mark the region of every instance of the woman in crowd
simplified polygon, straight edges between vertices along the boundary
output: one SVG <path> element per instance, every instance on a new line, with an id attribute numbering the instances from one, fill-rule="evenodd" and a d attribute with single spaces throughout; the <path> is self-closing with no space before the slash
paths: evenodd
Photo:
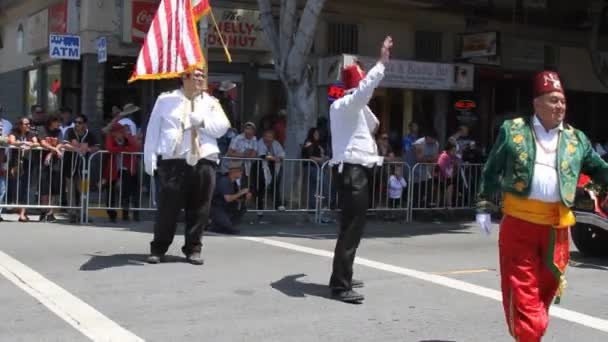
<path id="1" fill-rule="evenodd" d="M 38 138 L 31 131 L 31 123 L 28 117 L 21 117 L 18 121 L 8 138 L 8 144 L 18 148 L 11 151 L 11 157 L 9 163 L 10 177 L 9 186 L 14 202 L 21 204 L 29 204 L 28 200 L 29 192 L 28 187 L 30 182 L 28 181 L 31 168 L 35 165 L 30 164 L 31 156 L 31 149 L 39 146 Z M 29 222 L 29 218 L 26 214 L 25 208 L 17 208 L 19 222 Z"/>
<path id="2" fill-rule="evenodd" d="M 308 208 L 312 209 L 316 208 L 316 186 L 318 179 L 318 171 L 324 162 L 328 160 L 328 158 L 321 144 L 320 137 L 320 131 L 316 128 L 311 128 L 308 132 L 307 137 L 302 149 L 302 158 L 314 161 L 319 167 L 319 168 L 312 166 L 315 164 L 309 163 L 307 164 L 308 168 L 308 178 L 309 182 L 308 187 Z M 326 189 L 325 185 L 322 189 Z"/>
<path id="3" fill-rule="evenodd" d="M 47 122 L 39 137 L 40 144 L 45 150 L 43 155 L 40 190 L 41 198 L 40 205 L 52 205 L 52 196 L 60 193 L 62 184 L 61 173 L 63 152 L 61 124 L 59 117 L 55 116 L 50 116 L 47 120 Z M 40 215 L 40 221 L 44 221 L 51 222 L 56 220 L 53 209 L 48 210 Z"/>
<path id="4" fill-rule="evenodd" d="M 120 198 L 123 214 L 123 220 L 128 221 L 130 204 L 137 204 L 137 170 L 138 162 L 137 155 L 132 153 L 141 151 L 141 146 L 136 137 L 130 134 L 128 127 L 124 126 L 119 123 L 114 123 L 111 128 L 109 133 L 106 137 L 105 146 L 107 151 L 111 153 L 105 168 L 104 175 L 104 180 L 106 181 L 109 207 L 116 207 L 119 198 Z M 111 222 L 115 223 L 117 214 L 115 210 L 106 210 Z M 133 211 L 133 219 L 139 222 L 139 211 Z"/>
<path id="5" fill-rule="evenodd" d="M 454 177 L 458 175 L 454 173 L 457 168 L 458 163 L 457 150 L 457 146 L 453 140 L 449 139 L 446 143 L 444 151 L 443 150 L 438 159 L 439 179 L 438 193 L 443 192 L 444 196 L 444 205 L 448 207 L 448 208 L 452 206 L 453 194 L 453 183 Z"/>

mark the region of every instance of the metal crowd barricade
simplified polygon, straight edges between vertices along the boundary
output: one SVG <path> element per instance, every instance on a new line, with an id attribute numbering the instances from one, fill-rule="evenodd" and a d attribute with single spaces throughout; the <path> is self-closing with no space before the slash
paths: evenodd
<path id="1" fill-rule="evenodd" d="M 71 211 L 70 215 L 82 223 L 84 219 L 83 205 L 84 201 L 84 193 L 83 189 L 86 185 L 86 177 L 85 158 L 79 152 L 63 151 L 61 156 L 52 157 L 51 151 L 40 148 L 27 148 L 12 146 L 0 148 L 1 165 L 0 170 L 0 208 L 49 209 L 62 209 Z"/>
<path id="2" fill-rule="evenodd" d="M 91 154 L 88 160 L 87 172 L 90 185 L 86 193 L 87 204 L 86 217 L 88 221 L 89 210 L 105 210 L 110 211 L 127 210 L 131 212 L 156 210 L 156 186 L 154 177 L 148 176 L 144 171 L 142 152 L 121 152 L 113 153 L 104 150 Z"/>
<path id="3" fill-rule="evenodd" d="M 385 161 L 382 166 L 375 167 L 371 170 L 372 174 L 371 179 L 372 183 L 370 197 L 370 205 L 368 211 L 386 214 L 386 218 L 397 219 L 410 220 L 410 212 L 409 208 L 410 200 L 408 190 L 410 186 L 409 176 L 412 172 L 410 167 L 406 162 L 390 161 L 392 162 Z M 324 218 L 324 215 L 339 208 L 339 199 L 337 183 L 338 171 L 338 166 L 325 162 L 321 169 L 321 176 L 318 188 L 318 209 L 316 218 L 319 224 Z M 396 185 L 398 184 L 403 189 L 399 190 L 396 186 L 391 197 L 390 184 L 391 176 L 395 176 Z M 405 186 L 400 181 L 404 180 Z"/>
<path id="4" fill-rule="evenodd" d="M 259 158 L 245 158 L 223 157 L 218 170 L 218 174 L 227 173 L 230 162 L 242 162 L 242 174 L 239 184 L 240 188 L 248 188 L 252 194 L 252 199 L 247 205 L 249 211 L 260 213 L 277 211 L 296 212 L 308 212 L 315 213 L 317 208 L 316 198 L 320 168 L 316 162 L 306 159 L 283 159 L 278 163 Z"/>
<path id="5" fill-rule="evenodd" d="M 462 164 L 454 166 L 451 177 L 443 176 L 437 163 L 419 163 L 413 167 L 410 179 L 411 183 L 409 196 L 410 210 L 410 217 L 412 217 L 414 211 L 445 210 L 456 210 L 473 209 L 475 205 L 483 164 Z"/>

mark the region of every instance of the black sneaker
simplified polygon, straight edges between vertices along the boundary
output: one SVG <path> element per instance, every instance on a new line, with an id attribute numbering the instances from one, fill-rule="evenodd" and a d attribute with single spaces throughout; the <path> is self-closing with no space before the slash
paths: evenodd
<path id="1" fill-rule="evenodd" d="M 360 288 L 364 287 L 364 282 L 361 280 L 356 279 L 352 279 L 351 283 L 351 287 L 354 288 Z"/>
<path id="2" fill-rule="evenodd" d="M 146 260 L 147 263 L 152 264 L 157 264 L 161 263 L 164 257 L 165 256 L 161 255 L 151 254 Z"/>
<path id="3" fill-rule="evenodd" d="M 189 254 L 187 257 L 187 261 L 192 264 L 195 265 L 202 265 L 204 264 L 204 260 L 202 259 L 201 254 L 200 252 L 196 252 Z"/>
<path id="4" fill-rule="evenodd" d="M 364 296 L 352 290 L 339 290 L 333 289 L 331 295 L 333 299 L 341 301 L 346 303 L 359 304 L 364 300 Z"/>
<path id="5" fill-rule="evenodd" d="M 49 222 L 55 222 L 57 220 L 53 213 L 50 214 L 46 216 L 46 221 Z"/>

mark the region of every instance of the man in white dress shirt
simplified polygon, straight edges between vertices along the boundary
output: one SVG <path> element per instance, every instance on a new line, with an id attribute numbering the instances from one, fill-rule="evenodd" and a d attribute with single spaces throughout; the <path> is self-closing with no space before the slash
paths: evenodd
<path id="1" fill-rule="evenodd" d="M 352 279 L 354 258 L 363 233 L 372 185 L 371 175 L 373 166 L 382 164 L 383 158 L 378 155 L 378 150 L 373 137 L 379 126 L 379 121 L 367 105 L 371 98 L 375 89 L 383 78 L 385 68 L 390 58 L 390 50 L 393 44 L 391 37 L 387 37 L 382 46 L 379 61 L 366 76 L 360 66 L 356 64 L 343 68 L 342 79 L 346 90 L 345 96 L 335 101 L 330 108 L 330 114 L 333 154 L 332 165 L 339 165 L 340 174 L 338 184 L 341 209 L 340 230 L 335 249 L 330 286 L 333 298 L 350 303 L 359 303 L 365 298 L 353 290 L 353 287 L 362 287 L 363 283 Z"/>
<path id="2" fill-rule="evenodd" d="M 218 101 L 204 92 L 206 75 L 201 68 L 182 74 L 182 88 L 159 95 L 151 114 L 146 133 L 144 149 L 144 160 L 146 172 L 152 176 L 157 172 L 160 183 L 157 214 L 154 230 L 154 238 L 151 244 L 151 254 L 147 261 L 154 264 L 161 262 L 173 240 L 176 231 L 178 215 L 182 208 L 185 209 L 185 243 L 182 250 L 190 263 L 197 265 L 204 264 L 201 256 L 202 236 L 205 227 L 208 223 L 211 200 L 214 189 L 216 168 L 219 161 L 219 151 L 216 139 L 224 135 L 230 125 Z"/>

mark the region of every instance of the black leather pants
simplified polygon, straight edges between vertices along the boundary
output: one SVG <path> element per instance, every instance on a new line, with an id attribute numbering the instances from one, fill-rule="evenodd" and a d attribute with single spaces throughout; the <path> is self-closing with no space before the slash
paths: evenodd
<path id="1" fill-rule="evenodd" d="M 353 264 L 355 255 L 361 239 L 366 221 L 366 214 L 369 204 L 369 199 L 371 188 L 371 175 L 372 169 L 360 165 L 352 164 L 344 164 L 343 170 L 338 179 L 338 184 L 339 198 L 341 209 L 340 229 L 338 239 L 335 248 L 333 263 L 333 270 L 330 282 L 330 287 L 342 290 L 348 290 L 352 288 Z"/>

